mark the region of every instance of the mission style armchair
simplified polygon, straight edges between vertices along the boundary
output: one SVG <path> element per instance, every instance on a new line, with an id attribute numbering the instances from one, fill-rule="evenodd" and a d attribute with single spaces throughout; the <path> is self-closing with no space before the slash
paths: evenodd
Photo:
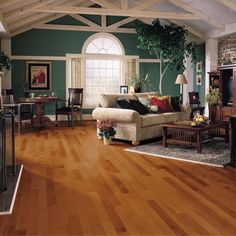
<path id="1" fill-rule="evenodd" d="M 21 133 L 21 131 L 22 121 L 29 120 L 30 120 L 31 124 L 31 127 L 33 127 L 33 109 L 34 103 L 16 103 L 15 100 L 14 93 L 13 89 L 3 89 L 2 92 L 2 96 L 3 108 L 4 110 L 8 110 L 12 112 L 14 116 L 16 122 L 18 122 L 18 132 Z"/>
<path id="2" fill-rule="evenodd" d="M 66 102 L 68 102 L 67 106 L 65 106 L 58 108 L 58 104 L 57 103 L 56 114 L 56 122 L 58 125 L 58 115 L 67 115 L 68 119 L 68 126 L 74 127 L 75 117 L 77 115 L 81 116 L 80 117 L 80 121 L 82 122 L 82 116 L 83 98 L 83 88 L 70 88 L 68 89 L 69 95 L 68 101 L 67 99 Z M 64 100 L 59 100 L 62 101 Z M 65 100 L 63 101 L 65 102 Z"/>

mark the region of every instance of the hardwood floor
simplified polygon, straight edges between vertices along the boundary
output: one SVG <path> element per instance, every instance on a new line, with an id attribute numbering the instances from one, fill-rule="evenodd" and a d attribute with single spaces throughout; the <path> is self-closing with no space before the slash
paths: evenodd
<path id="1" fill-rule="evenodd" d="M 0 235 L 236 235 L 236 169 L 229 167 L 224 169 L 152 157 L 123 151 L 132 144 L 121 142 L 115 142 L 110 146 L 104 146 L 102 140 L 97 139 L 95 132 L 95 122 L 84 122 L 84 126 L 78 126 L 74 129 L 62 127 L 16 136 L 16 150 L 17 162 L 25 164 L 12 216 L 0 216 Z"/>

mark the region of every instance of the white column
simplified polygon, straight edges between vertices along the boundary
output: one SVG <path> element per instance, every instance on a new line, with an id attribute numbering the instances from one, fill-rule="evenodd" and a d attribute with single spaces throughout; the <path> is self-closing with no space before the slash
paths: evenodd
<path id="1" fill-rule="evenodd" d="M 11 69 L 10 71 L 6 71 L 6 74 L 4 70 L 4 74 L 5 73 L 2 77 L 2 81 L 1 85 L 2 89 L 8 89 L 12 88 L 12 76 Z M 11 39 L 2 39 L 1 42 L 1 51 L 2 51 L 8 56 L 11 58 Z"/>
<path id="2" fill-rule="evenodd" d="M 206 40 L 206 44 L 205 67 L 205 95 L 208 91 L 209 87 L 209 77 L 208 72 L 215 71 L 217 70 L 218 58 L 218 39 L 208 39 Z M 209 115 L 208 106 L 206 106 L 205 110 L 205 114 L 208 116 Z"/>
<path id="3" fill-rule="evenodd" d="M 193 59 L 190 57 L 186 58 L 185 57 L 186 63 L 184 65 L 186 69 L 184 73 L 185 76 L 187 80 L 188 84 L 184 84 L 183 87 L 183 104 L 185 104 L 189 102 L 189 98 L 188 93 L 193 91 L 193 66 L 191 60 Z"/>

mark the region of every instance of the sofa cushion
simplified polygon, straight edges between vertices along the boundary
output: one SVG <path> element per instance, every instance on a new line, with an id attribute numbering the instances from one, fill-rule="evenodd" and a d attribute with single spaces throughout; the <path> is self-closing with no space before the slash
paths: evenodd
<path id="1" fill-rule="evenodd" d="M 165 117 L 166 122 L 171 122 L 179 120 L 181 117 L 181 112 L 166 112 L 168 113 L 163 113 L 163 114 Z"/>
<path id="2" fill-rule="evenodd" d="M 149 111 L 140 101 L 136 100 L 134 100 L 130 99 L 129 102 L 133 109 L 139 113 L 139 114 L 144 115 L 148 113 L 149 113 Z"/>
<path id="3" fill-rule="evenodd" d="M 171 97 L 171 105 L 174 111 L 181 111 L 180 107 L 180 103 L 179 102 L 180 98 L 178 96 L 176 97 Z"/>
<path id="4" fill-rule="evenodd" d="M 166 117 L 164 116 L 164 112 L 163 114 L 150 114 L 142 115 L 140 116 L 141 120 L 141 127 L 145 127 L 155 125 L 161 124 L 166 122 Z"/>
<path id="5" fill-rule="evenodd" d="M 126 100 L 126 99 L 118 97 L 117 99 L 117 103 L 120 108 L 127 109 L 133 109 L 133 108 L 129 102 L 129 101 Z"/>
<path id="6" fill-rule="evenodd" d="M 163 99 L 159 99 L 156 97 L 152 97 L 151 100 L 151 105 L 155 105 L 158 106 L 159 110 L 162 112 L 170 112 L 174 110 L 171 107 L 167 98 Z"/>

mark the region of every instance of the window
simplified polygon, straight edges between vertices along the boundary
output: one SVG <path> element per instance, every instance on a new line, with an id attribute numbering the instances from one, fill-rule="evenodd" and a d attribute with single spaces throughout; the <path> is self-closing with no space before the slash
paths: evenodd
<path id="1" fill-rule="evenodd" d="M 70 55 L 67 67 L 69 71 L 67 74 L 67 88 L 72 87 L 84 87 L 84 108 L 94 108 L 98 103 L 100 94 L 105 93 L 120 93 L 120 85 L 128 85 L 128 79 L 132 73 L 137 73 L 138 63 L 138 56 L 125 56 L 123 46 L 117 38 L 111 34 L 97 33 L 88 38 L 84 44 L 81 55 Z"/>

